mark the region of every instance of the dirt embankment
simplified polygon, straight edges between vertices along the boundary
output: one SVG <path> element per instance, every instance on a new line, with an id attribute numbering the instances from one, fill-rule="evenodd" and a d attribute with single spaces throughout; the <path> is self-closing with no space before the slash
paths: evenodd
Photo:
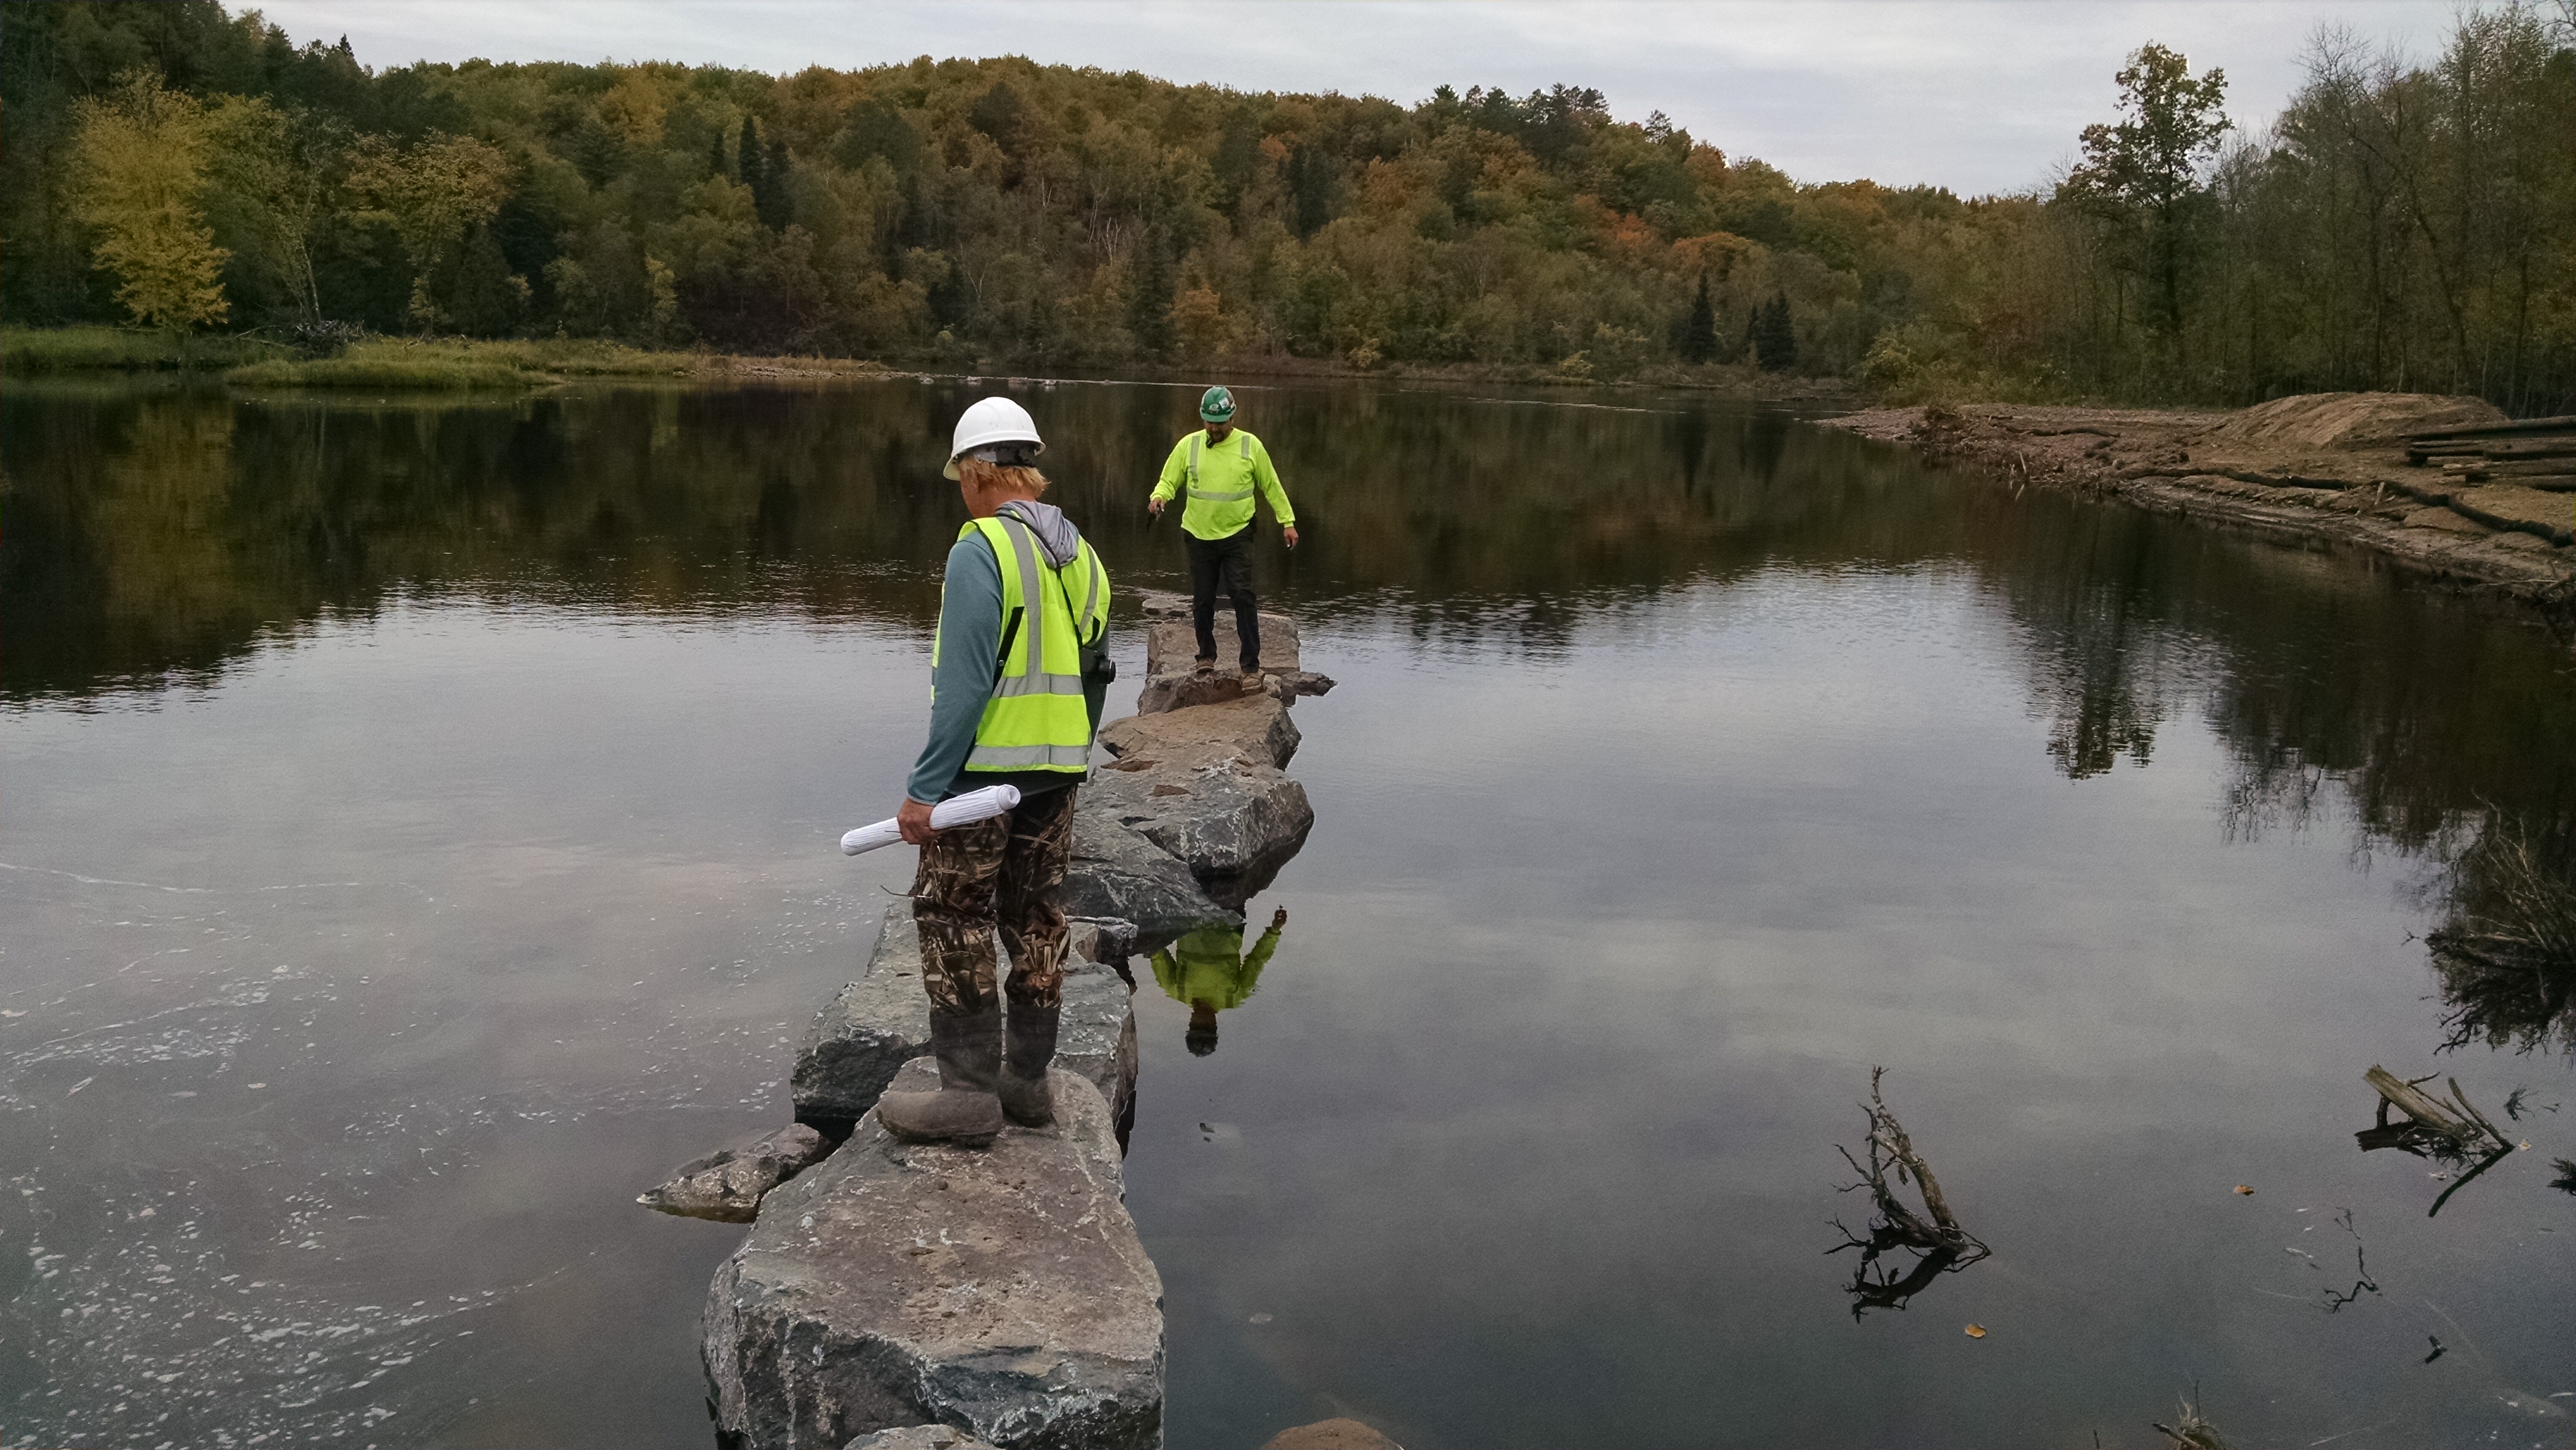
<path id="1" fill-rule="evenodd" d="M 2576 606 L 2576 426 L 2516 425 L 2479 400 L 2402 394 L 2323 394 L 2281 399 L 2234 413 L 1998 405 L 1868 410 L 1824 422 L 1868 437 L 1916 445 L 1930 458 L 1976 467 L 2014 485 L 2072 489 L 2166 512 L 2247 528 L 2285 541 L 2367 549 L 2427 583 L 2522 600 L 2564 620 Z"/>

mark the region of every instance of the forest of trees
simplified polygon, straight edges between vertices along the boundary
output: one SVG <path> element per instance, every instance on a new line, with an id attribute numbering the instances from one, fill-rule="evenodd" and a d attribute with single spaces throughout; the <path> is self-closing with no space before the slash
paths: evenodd
<path id="1" fill-rule="evenodd" d="M 2325 30 L 2310 44 L 2305 85 L 2261 135 L 2227 126 L 2224 76 L 2148 43 L 2121 70 L 2121 115 L 2072 138 L 2077 164 L 2031 193 L 1964 200 L 1939 187 L 1798 181 L 1653 117 L 1620 121 L 1595 89 L 1438 91 L 1417 105 L 1335 95 L 1252 94 L 1005 58 L 769 74 L 675 64 L 422 64 L 370 72 L 349 52 L 203 0 L 147 5 L 11 0 L 0 17 L 0 317 L 13 324 L 253 329 L 319 346 L 356 332 L 602 337 L 654 346 L 821 353 L 995 368 L 1300 356 L 1356 366 L 1486 364 L 1609 380 L 1715 363 L 1854 377 L 1885 393 L 2243 402 L 2299 391 L 2362 388 L 2478 393 L 2519 414 L 2576 411 L 2576 51 L 2564 18 L 2516 3 L 2461 12 L 2438 57 L 2410 61 Z"/>

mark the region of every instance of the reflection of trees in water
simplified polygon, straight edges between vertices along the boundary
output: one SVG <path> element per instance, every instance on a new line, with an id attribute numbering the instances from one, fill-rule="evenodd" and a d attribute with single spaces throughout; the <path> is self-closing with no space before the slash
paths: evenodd
<path id="1" fill-rule="evenodd" d="M 2445 1002 L 2446 1048 L 2481 1042 L 2526 1052 L 2553 1047 L 2576 1054 L 2576 880 L 2571 880 L 2570 820 L 2564 815 L 2546 825 L 2490 812 L 2472 844 L 2449 862 L 2445 920 L 2426 939 Z"/>
<path id="2" fill-rule="evenodd" d="M 1504 646 L 1521 657 L 1562 656 L 1674 584 L 1739 581 L 1763 569 L 1905 568 L 1966 560 L 2020 629 L 2031 697 L 2061 771 L 2079 779 L 2150 757 L 2161 724 L 2196 701 L 2237 762 L 2222 819 L 2235 836 L 2309 825 L 2330 799 L 2352 811 L 2360 844 L 2435 859 L 2469 953 L 2518 897 L 2505 838 L 2527 842 L 2535 872 L 2567 878 L 2576 739 L 2562 654 L 2544 637 L 2331 562 L 2125 510 L 1963 484 L 1891 449 L 1693 400 L 1638 409 L 1566 406 L 1432 389 L 1246 389 L 1244 423 L 1266 439 L 1310 525 L 1299 553 L 1263 564 L 1274 594 L 1438 648 Z M 957 408 L 997 386 L 906 382 L 826 389 L 603 388 L 497 400 L 237 399 L 215 392 L 17 387 L 0 396 L 0 457 L 8 467 L 7 527 L 0 530 L 0 689 L 18 697 L 215 671 L 263 636 L 403 597 L 454 594 L 632 610 L 878 619 L 926 630 L 959 505 L 935 469 Z M 1149 531 L 1140 500 L 1174 439 L 1194 425 L 1190 388 L 1070 385 L 1019 390 L 1047 433 L 1053 489 L 1129 587 L 1178 580 L 1177 530 Z M 2455 1006 L 2519 971 L 2454 954 Z M 2483 1040 L 2537 1041 L 2504 1016 L 2480 1007 L 2459 1024 Z"/>
<path id="3" fill-rule="evenodd" d="M 255 397 L 128 388 L 14 390 L 0 401 L 0 454 L 11 461 L 10 529 L 0 535 L 0 681 L 16 695 L 218 668 L 265 633 L 431 591 L 643 610 L 802 612 L 926 623 L 959 506 L 936 467 L 957 408 L 997 386 L 905 382 L 819 390 L 606 387 L 511 399 Z M 1381 613 L 1422 635 L 1561 653 L 1584 618 L 1687 579 L 1736 577 L 1771 560 L 1843 564 L 1855 547 L 1916 559 L 1956 550 L 1955 511 L 1903 456 L 1748 414 L 1548 406 L 1448 392 L 1321 389 L 1246 393 L 1246 423 L 1267 440 L 1311 526 L 1297 556 L 1264 563 L 1276 595 Z M 1048 433 L 1052 492 L 1130 585 L 1177 582 L 1177 529 L 1148 530 L 1140 501 L 1175 438 L 1193 426 L 1189 390 L 1073 385 L 1018 390 Z"/>
<path id="4" fill-rule="evenodd" d="M 2428 938 L 2454 1047 L 2477 1041 L 2528 1049 L 2568 1040 L 2570 978 L 2576 975 L 2576 849 L 2576 725 L 2563 655 L 2545 633 L 2483 616 L 2465 606 L 2220 535 L 2165 528 L 2117 510 L 2065 510 L 2036 501 L 1979 533 L 1980 545 L 2015 557 L 1990 571 L 2028 642 L 2032 708 L 2051 723 L 2050 753 L 2070 778 L 2107 771 L 2124 754 L 2144 763 L 2159 725 L 2196 701 L 2234 761 L 2220 817 L 2230 840 L 2310 827 L 2333 809 L 2350 813 L 2358 856 L 2385 849 L 2433 862 L 2445 922 Z"/>

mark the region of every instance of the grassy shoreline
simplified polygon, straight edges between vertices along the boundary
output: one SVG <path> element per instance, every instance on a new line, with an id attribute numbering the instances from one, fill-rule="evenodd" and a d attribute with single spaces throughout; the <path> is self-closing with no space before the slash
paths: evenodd
<path id="1" fill-rule="evenodd" d="M 11 376 L 152 371 L 216 372 L 227 385 L 246 388 L 395 389 L 442 392 L 527 390 L 588 378 L 667 378 L 700 381 L 787 381 L 915 375 L 970 377 L 1045 376 L 1049 369 L 984 360 L 920 365 L 817 356 L 768 356 L 647 350 L 606 341 L 564 339 L 366 338 L 327 356 L 304 356 L 285 343 L 240 334 L 177 338 L 165 333 L 103 327 L 49 329 L 0 327 L 0 372 Z M 1588 390 L 1655 387 L 1705 391 L 1764 401 L 1857 403 L 1860 394 L 1841 378 L 1763 373 L 1747 365 L 1659 366 L 1617 379 L 1570 375 L 1560 368 L 1533 364 L 1382 364 L 1365 370 L 1338 360 L 1251 354 L 1188 367 L 1149 363 L 1104 370 L 1141 381 L 1197 382 L 1216 377 L 1475 383 Z"/>

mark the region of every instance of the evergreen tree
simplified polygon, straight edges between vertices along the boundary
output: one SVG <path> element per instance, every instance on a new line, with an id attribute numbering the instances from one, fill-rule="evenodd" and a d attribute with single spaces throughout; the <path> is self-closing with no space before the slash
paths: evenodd
<path id="1" fill-rule="evenodd" d="M 790 162 L 784 140 L 774 139 L 768 143 L 759 185 L 754 188 L 755 210 L 762 224 L 773 231 L 782 230 L 792 218 L 793 208 L 787 185 Z"/>
<path id="2" fill-rule="evenodd" d="M 720 127 L 715 134 L 711 149 L 710 164 L 710 172 L 712 176 L 720 178 L 725 176 L 727 171 L 725 137 Z"/>
<path id="3" fill-rule="evenodd" d="M 1175 280 L 1167 231 L 1160 226 L 1150 229 L 1137 244 L 1132 257 L 1128 303 L 1129 328 L 1142 353 L 1159 358 L 1169 352 L 1172 336 L 1170 312 L 1174 300 Z"/>
<path id="4" fill-rule="evenodd" d="M 1798 350 L 1789 303 L 1784 290 L 1757 311 L 1751 330 L 1751 342 L 1759 367 L 1765 371 L 1783 371 L 1795 365 Z"/>
<path id="5" fill-rule="evenodd" d="M 1679 352 L 1684 362 L 1694 364 L 1705 364 L 1714 360 L 1718 349 L 1715 315 L 1705 274 L 1702 274 L 1684 328 Z"/>
<path id="6" fill-rule="evenodd" d="M 758 132 L 756 118 L 746 114 L 738 135 L 736 157 L 735 178 L 752 190 L 756 207 L 765 183 L 765 155 Z"/>

